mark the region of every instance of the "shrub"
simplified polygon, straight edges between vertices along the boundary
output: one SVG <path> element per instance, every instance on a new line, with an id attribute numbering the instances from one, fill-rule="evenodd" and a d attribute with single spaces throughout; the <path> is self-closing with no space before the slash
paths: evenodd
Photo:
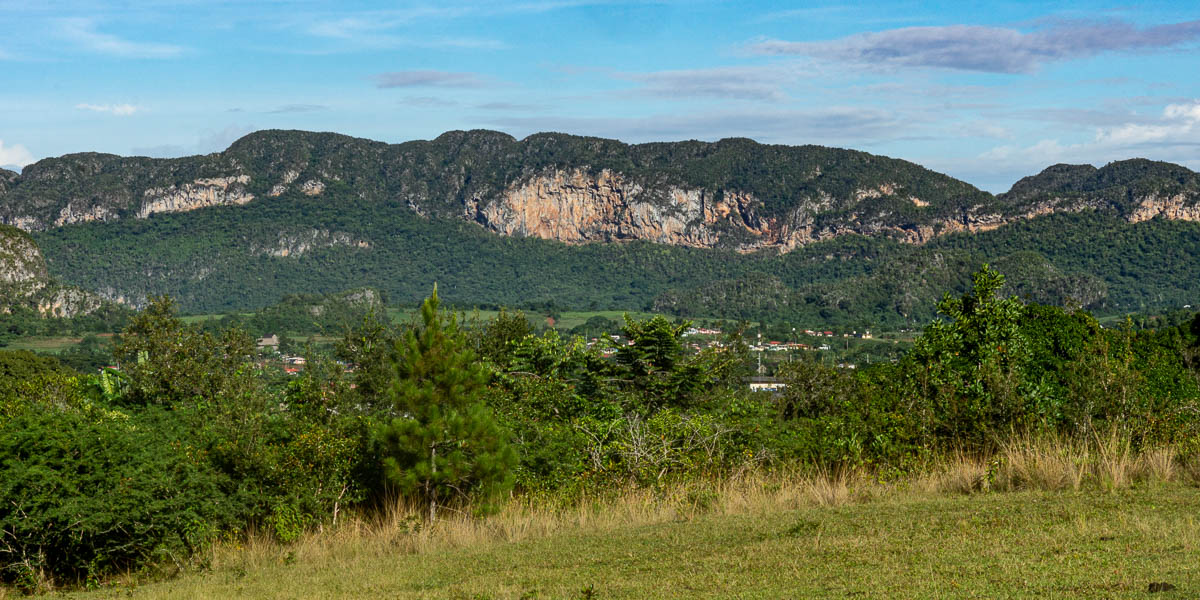
<path id="1" fill-rule="evenodd" d="M 136 569 L 158 563 L 181 565 L 223 527 L 227 511 L 218 484 L 219 477 L 208 465 L 201 453 L 181 436 L 171 420 L 156 412 L 137 418 L 99 420 L 82 413 L 32 410 L 19 414 L 6 425 L 5 435 L 0 436 L 0 579 L 29 588 L 39 580 L 77 581 L 127 569 Z"/>

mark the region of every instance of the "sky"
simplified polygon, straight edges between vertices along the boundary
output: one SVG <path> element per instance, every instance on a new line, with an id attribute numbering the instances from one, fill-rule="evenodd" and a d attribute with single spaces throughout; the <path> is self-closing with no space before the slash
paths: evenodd
<path id="1" fill-rule="evenodd" d="M 906 159 L 997 193 L 1055 163 L 1100 165 L 1136 156 L 1200 167 L 1200 2 L 1007 1 L 777 2 L 700 0 L 641 2 L 558 0 L 400 2 L 276 0 L 254 2 L 211 0 L 0 0 L 0 164 L 15 170 L 42 158 L 86 151 L 169 157 L 220 151 L 249 131 L 272 128 L 330 131 L 394 143 L 435 137 L 448 130 L 486 128 L 521 137 L 545 130 L 639 142 L 748 137 L 764 143 L 845 147 Z"/>

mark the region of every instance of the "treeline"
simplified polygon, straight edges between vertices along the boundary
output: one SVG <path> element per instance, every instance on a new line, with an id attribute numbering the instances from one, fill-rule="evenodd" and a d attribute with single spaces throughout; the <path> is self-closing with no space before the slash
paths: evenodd
<path id="1" fill-rule="evenodd" d="M 281 342 L 290 334 L 304 336 L 316 335 L 339 336 L 371 315 L 380 314 L 386 311 L 385 299 L 376 290 L 363 288 L 334 294 L 292 294 L 284 297 L 278 302 L 249 314 L 232 313 L 204 321 L 201 328 L 214 332 L 233 329 L 240 329 L 253 336 L 281 335 Z"/>
<path id="2" fill-rule="evenodd" d="M 87 334 L 117 332 L 126 325 L 133 311 L 117 304 L 107 303 L 92 313 L 67 318 L 57 317 L 48 317 L 36 309 L 19 306 L 10 306 L 7 312 L 0 312 L 0 347 L 4 347 L 21 338 L 53 336 L 83 336 Z"/>
<path id="3" fill-rule="evenodd" d="M 749 392 L 751 359 L 737 331 L 719 346 L 692 353 L 683 344 L 686 322 L 626 319 L 621 332 L 629 343 L 609 348 L 550 330 L 535 335 L 523 314 L 505 311 L 486 323 L 462 324 L 440 307 L 439 290 L 426 300 L 416 324 L 394 325 L 382 313 L 367 313 L 327 357 L 312 356 L 302 374 L 290 378 L 271 373 L 242 329 L 210 330 L 180 321 L 170 300 L 158 299 L 130 321 L 112 352 L 121 370 L 83 376 L 27 353 L 0 353 L 0 570 L 2 581 L 28 589 L 93 581 L 123 570 L 187 567 L 203 561 L 207 544 L 257 528 L 288 543 L 310 527 L 335 524 L 349 510 L 368 511 L 398 493 L 425 507 L 427 520 L 451 511 L 487 512 L 514 491 L 555 501 L 627 485 L 658 487 L 680 478 L 789 466 L 871 470 L 881 476 L 915 470 L 949 452 L 988 453 L 1013 436 L 1046 434 L 1083 439 L 1117 435 L 1135 449 L 1169 442 L 1194 452 L 1200 430 L 1200 315 L 1176 319 L 1158 329 L 1104 328 L 1087 312 L 1031 303 L 1004 294 L 1004 277 L 989 268 L 974 273 L 967 293 L 946 296 L 911 350 L 895 361 L 850 371 L 802 360 L 781 366 L 786 388 L 779 394 Z"/>

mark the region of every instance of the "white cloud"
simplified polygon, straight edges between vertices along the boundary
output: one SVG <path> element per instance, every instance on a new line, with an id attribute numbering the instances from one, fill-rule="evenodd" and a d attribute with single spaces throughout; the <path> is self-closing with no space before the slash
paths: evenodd
<path id="1" fill-rule="evenodd" d="M 1115 127 L 1097 130 L 1096 142 L 1101 145 L 1124 147 L 1142 145 L 1150 143 L 1169 145 L 1185 144 L 1190 146 L 1200 144 L 1200 101 L 1184 104 L 1172 104 L 1165 107 L 1162 119 L 1151 124 L 1129 123 Z"/>
<path id="2" fill-rule="evenodd" d="M 117 116 L 127 116 L 132 115 L 139 111 L 139 107 L 128 104 L 100 104 L 80 103 L 75 106 L 76 109 L 111 114 Z"/>
<path id="3" fill-rule="evenodd" d="M 6 146 L 3 140 L 0 140 L 0 166 L 11 167 L 19 169 L 36 161 L 33 156 L 24 146 L 18 144 L 10 145 Z"/>
<path id="4" fill-rule="evenodd" d="M 184 51 L 183 47 L 177 45 L 147 42 L 137 42 L 123 39 L 117 36 L 97 31 L 95 21 L 84 18 L 68 18 L 59 21 L 58 32 L 60 36 L 86 49 L 99 53 L 128 58 L 170 58 L 178 56 Z"/>
<path id="5" fill-rule="evenodd" d="M 1010 184 L 1021 177 L 1039 172 L 1047 167 L 1058 163 L 1104 165 L 1111 162 L 1133 158 L 1146 158 L 1176 163 L 1195 169 L 1200 163 L 1195 157 L 1200 146 L 1200 100 L 1166 105 L 1158 116 L 1130 115 L 1127 122 L 1093 128 L 1091 137 L 1072 142 L 1050 137 L 1029 145 L 1006 144 L 993 147 L 972 158 L 931 158 L 921 162 L 932 168 L 946 171 L 994 192 L 1005 191 Z"/>
<path id="6" fill-rule="evenodd" d="M 1189 104 L 1172 104 L 1167 106 L 1164 111 L 1164 115 L 1168 118 L 1173 119 L 1181 119 L 1190 123 L 1194 123 L 1200 120 L 1200 101 Z"/>

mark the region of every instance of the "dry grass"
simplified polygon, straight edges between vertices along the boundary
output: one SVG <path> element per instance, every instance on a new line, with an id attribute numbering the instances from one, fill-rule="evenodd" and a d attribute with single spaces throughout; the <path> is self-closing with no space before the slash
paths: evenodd
<path id="1" fill-rule="evenodd" d="M 925 476 L 925 490 L 933 492 L 970 493 L 982 491 L 1038 490 L 1043 491 L 1077 491 L 1082 489 L 1119 490 L 1133 486 L 1173 482 L 1200 483 L 1200 461 L 1185 461 L 1177 446 L 1166 445 L 1135 452 L 1128 440 L 1115 434 L 1098 435 L 1086 441 L 1065 441 L 1058 437 L 1020 438 L 1005 444 L 996 455 L 985 459 L 959 454 Z"/>
<path id="2" fill-rule="evenodd" d="M 220 598 L 459 598 L 463 599 L 594 598 L 956 598 L 961 597 L 1060 598 L 1141 597 L 1151 582 L 1169 582 L 1179 590 L 1163 597 L 1195 597 L 1200 587 L 1195 565 L 1200 556 L 1200 531 L 1195 513 L 1200 489 L 1177 483 L 1112 491 L 1028 491 L 966 495 L 935 493 L 852 477 L 840 478 L 844 485 L 811 487 L 812 479 L 778 475 L 749 478 L 727 492 L 684 486 L 654 494 L 596 500 L 589 509 L 562 509 L 530 521 L 515 511 L 490 517 L 490 526 L 447 520 L 424 532 L 402 533 L 410 525 L 401 506 L 394 522 L 347 522 L 347 530 L 319 532 L 286 549 L 267 543 L 230 552 L 215 569 L 132 589 L 113 587 L 79 595 L 88 598 L 197 599 Z M 592 520 L 596 509 L 624 512 L 622 518 Z M 821 505 L 831 498 L 847 503 L 835 506 Z"/>
<path id="3" fill-rule="evenodd" d="M 572 503 L 552 505 L 535 497 L 514 497 L 499 513 L 482 518 L 445 511 L 446 516 L 431 524 L 422 520 L 424 509 L 397 501 L 384 511 L 348 516 L 336 526 L 308 533 L 290 545 L 281 545 L 265 533 L 214 546 L 204 560 L 215 572 L 256 573 L 296 564 L 347 568 L 400 555 L 440 556 L 448 552 L 494 552 L 497 545 L 539 543 L 568 536 L 614 536 L 635 529 L 720 518 L 764 517 L 796 511 L 813 511 L 871 503 L 877 505 L 931 501 L 968 494 L 998 495 L 994 492 L 1072 492 L 1091 489 L 1109 492 L 1169 482 L 1200 483 L 1200 463 L 1182 461 L 1176 448 L 1168 446 L 1137 452 L 1114 436 L 1098 436 L 1084 444 L 1052 438 L 1029 438 L 1012 442 L 992 456 L 982 457 L 959 452 L 938 461 L 921 475 L 884 482 L 865 471 L 802 471 L 750 472 L 722 480 L 694 480 L 656 489 L 630 488 L 581 498 Z M 121 578 L 127 587 L 138 583 L 137 576 Z"/>
<path id="4" fill-rule="evenodd" d="M 424 508 L 398 501 L 377 515 L 352 515 L 337 526 L 309 533 L 290 545 L 281 545 L 267 534 L 250 535 L 245 541 L 221 544 L 212 549 L 208 562 L 213 568 L 251 571 L 282 562 L 306 562 L 336 564 L 361 558 L 397 554 L 420 554 L 460 548 L 484 548 L 491 545 L 542 539 L 568 532 L 604 533 L 627 528 L 692 520 L 705 515 L 727 516 L 770 513 L 817 507 L 839 506 L 897 493 L 901 486 L 877 483 L 861 472 L 819 472 L 806 474 L 796 472 L 750 473 L 719 481 L 692 481 L 659 489 L 631 488 L 597 497 L 585 498 L 569 506 L 554 508 L 530 498 L 513 498 L 499 513 L 483 518 L 453 513 L 431 525 L 423 520 Z"/>

